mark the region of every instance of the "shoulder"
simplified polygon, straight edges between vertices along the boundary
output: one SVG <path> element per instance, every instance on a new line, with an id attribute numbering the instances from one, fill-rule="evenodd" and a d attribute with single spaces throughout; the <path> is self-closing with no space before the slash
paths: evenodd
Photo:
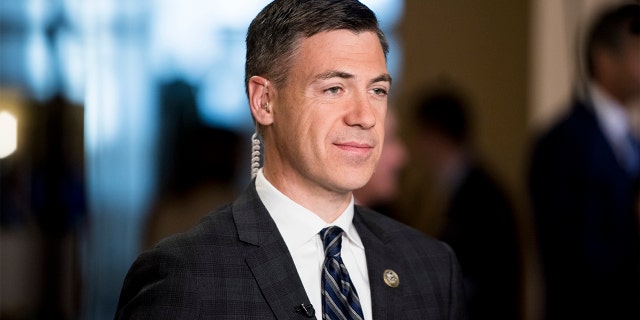
<path id="1" fill-rule="evenodd" d="M 545 172 L 552 169 L 561 174 L 583 170 L 579 165 L 589 158 L 594 152 L 598 153 L 604 143 L 604 138 L 592 109 L 583 103 L 576 102 L 568 112 L 567 114 L 536 138 L 535 142 L 531 151 L 531 168 L 536 172 L 541 171 Z"/>
<path id="2" fill-rule="evenodd" d="M 589 141 L 596 137 L 600 129 L 595 115 L 591 107 L 581 102 L 575 102 L 568 112 L 543 133 L 538 140 L 538 144 L 547 146 L 556 145 L 579 147 L 585 147 L 589 145 Z"/>
<path id="3" fill-rule="evenodd" d="M 405 256 L 419 256 L 423 255 L 434 256 L 442 255 L 449 256 L 453 252 L 447 244 L 428 235 L 414 228 L 404 224 L 387 216 L 365 207 L 357 206 L 358 217 L 369 229 L 372 233 L 381 238 L 381 240 L 395 247 L 404 252 Z"/>
<path id="4" fill-rule="evenodd" d="M 205 293 L 202 292 L 203 283 L 214 283 L 215 272 L 228 273 L 227 268 L 237 270 L 243 263 L 239 255 L 233 255 L 228 252 L 242 252 L 247 249 L 238 239 L 236 230 L 233 226 L 231 212 L 227 206 L 208 215 L 197 225 L 189 231 L 171 236 L 160 241 L 155 247 L 140 254 L 130 268 L 124 281 L 118 305 L 118 313 L 116 318 L 172 319 L 186 319 L 197 318 L 199 307 L 198 303 Z"/>
<path id="5" fill-rule="evenodd" d="M 214 245 L 217 243 L 225 243 L 231 241 L 235 242 L 238 238 L 232 214 L 230 205 L 226 205 L 215 211 L 209 213 L 197 224 L 185 232 L 172 235 L 160 241 L 154 248 L 155 251 L 171 251 L 175 249 L 181 249 L 187 246 L 193 246 L 194 244 L 205 245 Z"/>
<path id="6" fill-rule="evenodd" d="M 464 293 L 462 276 L 457 259 L 453 251 L 448 245 L 425 234 L 415 229 L 369 209 L 361 207 L 356 207 L 357 214 L 353 218 L 364 244 L 370 273 L 377 274 L 383 273 L 388 269 L 395 271 L 402 279 L 401 300 L 397 301 L 406 317 L 415 318 L 428 312 L 442 313 L 443 318 L 456 319 L 464 318 Z M 393 293 L 386 298 L 393 299 Z M 378 282 L 372 282 L 374 286 Z"/>
<path id="7" fill-rule="evenodd" d="M 230 204 L 208 214 L 196 225 L 186 232 L 172 235 L 162 240 L 151 249 L 141 254 L 138 260 L 142 260 L 149 264 L 153 264 L 163 268 L 174 266 L 184 272 L 196 272 L 196 276 L 200 276 L 199 271 L 204 269 L 217 270 L 244 265 L 244 259 L 256 246 L 242 240 L 233 214 L 232 205 Z"/>
<path id="8" fill-rule="evenodd" d="M 187 267 L 198 263 L 198 261 L 206 259 L 206 255 L 216 252 L 215 247 L 227 247 L 240 245 L 229 206 L 225 206 L 208 214 L 196 225 L 186 232 L 175 234 L 163 239 L 152 248 L 141 253 L 132 266 L 132 270 L 140 268 L 158 267 L 160 270 L 171 269 L 180 269 L 186 271 L 191 270 Z"/>
<path id="9" fill-rule="evenodd" d="M 509 198 L 509 194 L 503 186 L 497 175 L 487 168 L 482 162 L 479 161 L 474 163 L 470 166 L 466 175 L 453 195 L 452 202 L 452 208 L 464 208 L 463 211 L 472 213 L 477 210 L 472 206 L 483 206 L 483 208 L 490 208 L 495 211 L 499 211 L 500 214 L 511 210 L 511 203 Z M 475 214 L 471 214 L 472 218 L 477 221 L 483 221 L 490 217 L 496 217 L 497 212 L 493 212 L 487 216 L 482 216 Z"/>
<path id="10" fill-rule="evenodd" d="M 163 239 L 152 248 L 141 253 L 131 267 L 131 271 L 154 269 L 161 273 L 170 272 L 188 273 L 197 269 L 197 265 L 205 262 L 210 263 L 217 261 L 216 259 L 210 260 L 211 255 L 232 248 L 236 248 L 243 245 L 238 239 L 237 232 L 233 222 L 231 211 L 228 205 L 208 214 L 196 225 L 186 232 L 175 234 Z"/>

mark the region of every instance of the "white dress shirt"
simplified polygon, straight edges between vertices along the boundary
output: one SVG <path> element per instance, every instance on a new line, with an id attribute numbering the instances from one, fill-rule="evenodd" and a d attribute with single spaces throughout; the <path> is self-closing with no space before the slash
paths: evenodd
<path id="1" fill-rule="evenodd" d="M 298 273 L 318 319 L 322 318 L 321 276 L 324 259 L 324 249 L 319 233 L 323 228 L 332 225 L 338 226 L 345 231 L 342 240 L 341 256 L 358 294 L 365 319 L 372 320 L 371 298 L 364 246 L 352 222 L 354 211 L 354 198 L 344 212 L 332 223 L 327 223 L 317 215 L 293 201 L 274 187 L 265 177 L 261 168 L 256 177 L 256 190 L 261 200 L 272 217 L 290 252 Z"/>
<path id="2" fill-rule="evenodd" d="M 627 136 L 631 134 L 630 115 L 626 108 L 616 101 L 611 97 L 597 85 L 593 83 L 590 88 L 590 96 L 598 122 L 602 128 L 607 139 L 614 151 L 620 163 L 625 167 L 627 157 L 631 147 Z"/>

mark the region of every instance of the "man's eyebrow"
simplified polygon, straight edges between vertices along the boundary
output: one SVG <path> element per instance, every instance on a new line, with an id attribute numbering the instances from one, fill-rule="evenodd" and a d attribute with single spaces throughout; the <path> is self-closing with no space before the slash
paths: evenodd
<path id="1" fill-rule="evenodd" d="M 337 78 L 349 79 L 354 77 L 354 75 L 346 72 L 334 70 L 330 70 L 319 74 L 314 77 L 315 79 L 313 80 L 324 80 L 332 78 L 339 77 Z"/>
<path id="2" fill-rule="evenodd" d="M 337 77 L 337 78 L 341 78 L 346 79 L 354 78 L 354 75 L 347 72 L 340 71 L 334 70 L 329 71 L 325 72 L 319 74 L 314 77 L 314 80 L 324 80 Z M 387 82 L 391 83 L 393 78 L 388 74 L 381 74 L 370 81 L 371 84 L 378 82 Z"/>
<path id="3" fill-rule="evenodd" d="M 390 75 L 388 74 L 383 74 L 381 75 L 380 75 L 370 81 L 371 84 L 379 82 L 389 82 L 390 85 L 392 83 L 392 79 Z"/>

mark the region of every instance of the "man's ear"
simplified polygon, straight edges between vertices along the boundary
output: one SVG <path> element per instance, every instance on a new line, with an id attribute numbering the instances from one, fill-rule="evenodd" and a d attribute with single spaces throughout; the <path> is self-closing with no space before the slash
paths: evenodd
<path id="1" fill-rule="evenodd" d="M 273 114 L 271 104 L 271 96 L 274 94 L 269 92 L 274 89 L 270 87 L 270 82 L 266 78 L 259 76 L 254 76 L 249 79 L 248 86 L 250 109 L 255 121 L 259 124 L 265 126 L 270 125 L 273 121 Z"/>

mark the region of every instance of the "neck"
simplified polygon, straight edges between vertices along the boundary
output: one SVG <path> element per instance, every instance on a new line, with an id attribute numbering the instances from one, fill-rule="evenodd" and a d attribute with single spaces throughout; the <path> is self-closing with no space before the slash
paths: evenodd
<path id="1" fill-rule="evenodd" d="M 263 170 L 265 177 L 272 185 L 282 193 L 295 202 L 314 213 L 327 223 L 331 223 L 337 219 L 346 209 L 351 202 L 353 195 L 351 191 L 345 192 L 338 192 L 325 189 L 320 187 L 315 184 L 307 183 L 302 179 L 295 175 L 287 175 L 286 172 L 272 172 L 265 167 Z"/>
<path id="2" fill-rule="evenodd" d="M 621 106 L 628 110 L 632 109 L 633 106 L 640 102 L 640 96 L 637 94 L 633 94 L 625 92 L 621 89 L 616 88 L 616 86 L 611 85 L 605 82 L 595 82 L 600 91 Z"/>

